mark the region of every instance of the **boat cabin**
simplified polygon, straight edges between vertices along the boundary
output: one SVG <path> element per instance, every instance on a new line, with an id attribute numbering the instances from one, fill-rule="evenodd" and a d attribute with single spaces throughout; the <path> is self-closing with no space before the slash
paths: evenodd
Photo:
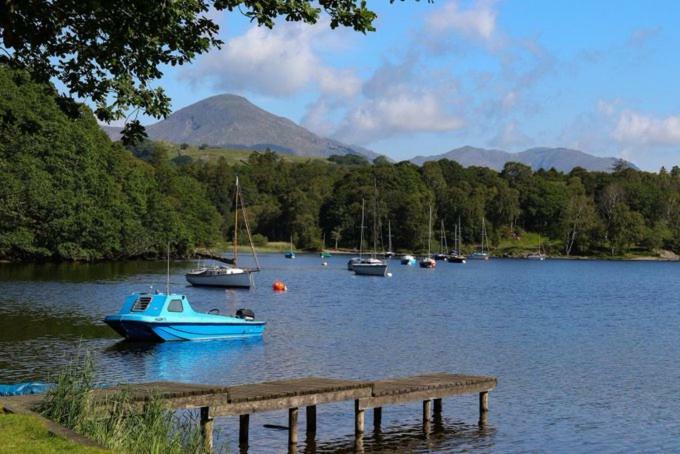
<path id="1" fill-rule="evenodd" d="M 167 295 L 162 293 L 133 293 L 126 298 L 119 314 L 135 314 L 159 317 L 174 315 L 193 315 L 197 314 L 191 306 L 186 296 L 178 294 L 171 294 Z"/>

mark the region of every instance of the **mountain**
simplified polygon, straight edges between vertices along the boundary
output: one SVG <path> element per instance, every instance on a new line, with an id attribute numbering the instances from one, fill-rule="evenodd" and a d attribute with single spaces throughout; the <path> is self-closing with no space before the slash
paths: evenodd
<path id="1" fill-rule="evenodd" d="M 270 149 L 274 151 L 302 156 L 327 157 L 334 154 L 361 154 L 372 160 L 379 155 L 369 150 L 348 145 L 331 139 L 320 137 L 286 118 L 274 115 L 254 105 L 245 98 L 234 95 L 225 94 L 208 98 L 176 111 L 164 120 L 146 127 L 149 139 L 166 141 L 179 144 L 186 143 L 199 146 L 203 144 L 214 147 L 237 148 L 260 150 Z M 117 138 L 121 130 L 111 127 L 103 128 L 113 138 Z"/>
<path id="2" fill-rule="evenodd" d="M 116 141 L 120 139 L 121 137 L 122 127 L 112 126 L 100 124 L 100 128 L 107 134 L 112 141 Z"/>
<path id="3" fill-rule="evenodd" d="M 488 167 L 500 171 L 506 162 L 519 162 L 529 166 L 534 170 L 554 168 L 559 171 L 568 172 L 575 167 L 580 167 L 592 171 L 611 171 L 613 167 L 620 159 L 612 157 L 599 157 L 577 150 L 565 148 L 551 148 L 543 147 L 529 149 L 518 153 L 514 153 L 493 149 L 485 149 L 467 146 L 455 149 L 443 154 L 431 156 L 417 156 L 410 161 L 420 166 L 427 161 L 446 159 L 455 161 L 466 167 L 473 166 L 479 166 Z M 636 168 L 632 163 L 625 161 L 629 166 Z"/>

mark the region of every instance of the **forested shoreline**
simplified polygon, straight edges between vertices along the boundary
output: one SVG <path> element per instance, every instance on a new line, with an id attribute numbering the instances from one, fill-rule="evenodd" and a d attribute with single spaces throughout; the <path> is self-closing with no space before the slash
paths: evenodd
<path id="1" fill-rule="evenodd" d="M 324 237 L 326 247 L 357 248 L 359 241 L 362 198 L 372 210 L 375 195 L 382 243 L 387 243 L 387 221 L 391 224 L 394 250 L 422 251 L 426 246 L 429 205 L 433 205 L 436 244 L 442 218 L 450 236 L 460 217 L 464 244 L 471 248 L 480 241 L 481 219 L 485 219 L 491 246 L 523 237 L 526 231 L 541 234 L 551 255 L 607 256 L 648 255 L 662 249 L 680 253 L 680 167 L 653 173 L 619 166 L 610 173 L 586 171 L 577 167 L 567 174 L 551 170 L 534 171 L 519 163 L 508 163 L 502 172 L 480 167 L 465 168 L 449 160 L 429 162 L 420 167 L 408 162 L 391 163 L 382 157 L 371 163 L 355 156 L 289 161 L 272 152 L 252 153 L 244 163 L 228 163 L 226 159 L 199 161 L 182 152 L 185 147 L 148 141 L 129 149 L 111 141 L 100 129 L 89 109 L 58 97 L 53 87 L 32 81 L 28 73 L 0 68 L 0 259 L 12 261 L 89 261 L 161 256 L 169 241 L 176 256 L 190 256 L 195 247 L 219 246 L 233 236 L 233 196 L 235 176 L 239 175 L 252 229 L 259 245 L 271 241 L 287 241 L 292 236 L 297 248 L 318 249 Z"/>

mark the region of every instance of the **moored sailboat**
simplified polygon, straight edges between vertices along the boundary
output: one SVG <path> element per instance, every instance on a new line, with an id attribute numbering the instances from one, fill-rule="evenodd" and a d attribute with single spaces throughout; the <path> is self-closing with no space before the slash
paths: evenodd
<path id="1" fill-rule="evenodd" d="M 445 230 L 443 218 L 440 222 L 440 245 L 439 252 L 433 255 L 433 258 L 437 261 L 446 261 L 448 257 L 447 252 L 448 248 Z"/>
<path id="2" fill-rule="evenodd" d="M 489 260 L 489 253 L 485 251 L 485 243 L 489 243 L 486 234 L 485 220 L 482 216 L 482 232 L 481 249 L 473 252 L 468 255 L 468 259 L 473 260 Z"/>
<path id="3" fill-rule="evenodd" d="M 537 252 L 531 253 L 525 257 L 529 260 L 536 260 L 541 261 L 545 260 L 547 256 L 542 252 L 541 241 L 541 237 L 539 233 L 538 245 L 538 249 Z"/>
<path id="4" fill-rule="evenodd" d="M 436 268 L 436 261 L 432 258 L 431 253 L 431 247 L 432 225 L 432 207 L 430 204 L 429 211 L 428 234 L 428 252 L 426 257 L 420 260 L 419 265 L 422 268 Z"/>
<path id="5" fill-rule="evenodd" d="M 462 232 L 460 220 L 460 216 L 458 219 L 458 223 L 455 227 L 454 234 L 454 250 L 450 251 L 447 260 L 450 263 L 466 264 L 466 257 L 462 253 Z"/>
<path id="6" fill-rule="evenodd" d="M 362 256 L 363 239 L 364 219 L 364 202 L 362 199 L 362 216 L 361 233 L 360 254 L 361 260 L 358 262 L 353 264 L 353 269 L 356 275 L 375 276 L 380 276 L 385 277 L 387 273 L 387 264 L 383 261 L 376 258 L 377 240 L 377 193 L 374 202 L 373 238 L 373 249 L 370 257 L 364 258 Z"/>
<path id="7" fill-rule="evenodd" d="M 258 261 L 247 220 L 245 208 L 237 175 L 235 187 L 235 194 L 233 258 L 224 260 L 231 263 L 221 266 L 203 266 L 186 273 L 185 277 L 190 284 L 198 286 L 234 287 L 249 288 L 254 285 L 253 280 L 253 273 L 260 271 L 259 261 Z M 238 251 L 239 205 L 241 211 L 253 258 L 255 262 L 256 268 L 242 268 L 237 265 Z"/>
<path id="8" fill-rule="evenodd" d="M 291 234 L 290 241 L 290 247 L 289 251 L 284 254 L 284 257 L 288 259 L 295 259 L 296 257 L 293 246 L 293 239 Z"/>

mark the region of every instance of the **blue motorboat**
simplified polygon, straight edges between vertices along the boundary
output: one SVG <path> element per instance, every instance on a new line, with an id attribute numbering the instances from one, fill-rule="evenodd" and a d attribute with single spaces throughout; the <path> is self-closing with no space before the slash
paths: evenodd
<path id="1" fill-rule="evenodd" d="M 197 312 L 192 308 L 186 296 L 172 293 L 133 293 L 126 298 L 122 308 L 117 314 L 108 316 L 103 321 L 127 340 L 161 342 L 169 341 L 244 338 L 262 336 L 266 322 L 254 320 L 254 312 L 248 309 L 239 309 L 234 316 L 219 315 L 219 309 L 213 309 L 208 313 Z"/>

